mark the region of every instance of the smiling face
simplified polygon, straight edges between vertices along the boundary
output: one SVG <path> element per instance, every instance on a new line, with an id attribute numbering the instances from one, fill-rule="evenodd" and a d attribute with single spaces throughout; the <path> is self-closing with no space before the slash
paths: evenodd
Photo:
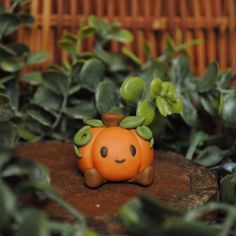
<path id="1" fill-rule="evenodd" d="M 99 171 L 102 176 L 108 180 L 113 181 L 121 181 L 130 179 L 135 176 L 138 172 L 141 165 L 141 152 L 139 144 L 133 134 L 129 131 L 125 129 L 117 127 L 110 127 L 106 128 L 99 134 L 94 142 L 92 151 L 93 161 L 94 167 Z"/>

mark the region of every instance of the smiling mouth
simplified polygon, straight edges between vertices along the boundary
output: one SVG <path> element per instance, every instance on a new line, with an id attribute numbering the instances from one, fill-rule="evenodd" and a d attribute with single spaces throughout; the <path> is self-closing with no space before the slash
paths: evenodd
<path id="1" fill-rule="evenodd" d="M 123 163 L 124 161 L 125 163 L 125 159 L 120 160 L 120 159 L 117 160 L 116 158 L 115 162 L 119 164 Z"/>

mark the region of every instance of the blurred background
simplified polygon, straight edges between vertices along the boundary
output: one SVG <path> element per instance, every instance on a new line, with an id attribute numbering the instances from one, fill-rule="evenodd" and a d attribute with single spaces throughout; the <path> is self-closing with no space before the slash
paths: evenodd
<path id="1" fill-rule="evenodd" d="M 201 43 L 190 47 L 191 57 L 191 67 L 196 74 L 201 74 L 209 63 L 215 60 L 219 61 L 220 68 L 232 67 L 232 70 L 236 71 L 236 0 L 144 0 L 40 0 L 33 0 L 29 10 L 36 20 L 36 24 L 30 29 L 22 29 L 16 34 L 19 40 L 28 44 L 33 52 L 40 50 L 46 50 L 50 52 L 50 60 L 60 64 L 65 55 L 59 50 L 58 44 L 58 40 L 68 32 L 77 33 L 79 26 L 79 22 L 82 18 L 86 22 L 88 15 L 95 15 L 101 18 L 108 19 L 110 22 L 119 21 L 123 28 L 129 29 L 134 34 L 134 41 L 127 46 L 143 61 L 144 57 L 143 45 L 146 41 L 150 42 L 153 56 L 158 56 L 164 51 L 167 35 L 170 35 L 176 41 L 176 29 L 180 29 L 183 34 L 183 41 L 187 41 L 193 39 L 202 39 Z M 82 50 L 88 50 L 92 48 L 93 38 L 87 38 L 82 46 Z M 113 52 L 118 52 L 121 50 L 121 44 L 114 42 L 110 46 Z M 10 7 L 10 0 L 1 0 L 6 7 Z"/>

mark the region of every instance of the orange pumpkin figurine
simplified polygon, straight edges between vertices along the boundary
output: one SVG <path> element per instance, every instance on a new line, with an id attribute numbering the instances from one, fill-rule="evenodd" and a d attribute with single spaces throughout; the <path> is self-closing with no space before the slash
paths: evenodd
<path id="1" fill-rule="evenodd" d="M 80 169 L 84 175 L 85 184 L 89 187 L 94 188 L 98 187 L 108 181 L 120 181 L 133 182 L 145 186 L 150 185 L 153 180 L 153 169 L 152 164 L 154 156 L 152 131 L 148 127 L 143 125 L 145 118 L 140 116 L 134 116 L 124 117 L 124 115 L 111 113 L 106 113 L 101 116 L 103 121 L 94 119 L 83 121 L 86 125 L 77 132 L 74 137 L 74 147 L 75 153 L 78 158 L 77 162 Z"/>

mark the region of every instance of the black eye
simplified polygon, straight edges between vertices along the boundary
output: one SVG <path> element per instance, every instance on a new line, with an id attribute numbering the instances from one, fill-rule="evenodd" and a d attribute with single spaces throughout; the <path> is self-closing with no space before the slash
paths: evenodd
<path id="1" fill-rule="evenodd" d="M 136 149 L 134 145 L 131 145 L 130 148 L 130 152 L 132 156 L 135 156 L 136 154 Z"/>
<path id="2" fill-rule="evenodd" d="M 107 147 L 103 146 L 100 151 L 101 156 L 104 158 L 107 156 L 108 152 Z"/>

